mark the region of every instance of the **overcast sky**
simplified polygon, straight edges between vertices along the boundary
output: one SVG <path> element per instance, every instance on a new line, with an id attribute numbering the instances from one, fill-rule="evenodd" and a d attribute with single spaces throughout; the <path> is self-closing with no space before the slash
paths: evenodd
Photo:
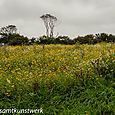
<path id="1" fill-rule="evenodd" d="M 57 17 L 58 20 L 55 27 L 55 37 L 59 32 L 59 35 L 67 35 L 73 38 L 79 35 L 94 34 L 103 32 L 115 34 L 115 0 L 0 0 L 0 27 L 6 26 L 7 25 L 12 24 L 17 26 L 19 32 L 25 36 L 32 37 L 36 37 L 41 36 L 45 34 L 45 27 L 43 22 L 40 18 L 40 16 L 44 14 L 49 13 Z"/>

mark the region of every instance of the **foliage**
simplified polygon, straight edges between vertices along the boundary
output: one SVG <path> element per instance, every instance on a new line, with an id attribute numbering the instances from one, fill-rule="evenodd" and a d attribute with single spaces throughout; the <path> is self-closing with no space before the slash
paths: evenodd
<path id="1" fill-rule="evenodd" d="M 75 44 L 74 40 L 72 40 L 67 36 L 59 36 L 55 38 L 56 37 L 48 37 L 44 35 L 44 36 L 39 37 L 36 42 L 38 44 L 63 44 L 70 45 Z"/>
<path id="2" fill-rule="evenodd" d="M 0 43 L 4 43 L 8 45 L 21 45 L 28 44 L 29 41 L 27 37 L 22 36 L 18 34 L 9 34 L 11 35 L 6 36 L 8 35 L 5 36 L 5 35 L 1 38 L 0 39 Z"/>
<path id="3" fill-rule="evenodd" d="M 22 36 L 18 34 L 13 35 L 9 36 L 9 40 L 8 44 L 11 45 L 24 45 L 28 44 L 29 41 L 27 37 Z"/>
<path id="4" fill-rule="evenodd" d="M 12 34 L 16 34 L 17 33 L 17 29 L 15 25 L 9 25 L 5 27 L 1 27 L 0 30 L 1 35 L 5 35 L 3 34 L 7 35 Z"/>
<path id="5" fill-rule="evenodd" d="M 102 42 L 108 42 L 106 43 L 111 42 L 115 43 L 115 36 L 111 34 L 109 35 L 105 33 L 101 33 L 99 34 L 95 34 L 97 35 L 90 34 L 83 37 L 84 36 L 79 36 L 73 40 L 76 42 L 79 42 L 81 44 L 94 44 Z"/>
<path id="6" fill-rule="evenodd" d="M 9 45 L 21 45 L 28 44 L 29 41 L 28 38 L 18 34 L 17 31 L 17 29 L 15 25 L 9 25 L 5 27 L 2 27 L 0 30 L 0 35 L 1 35 L 0 39 L 0 43 L 3 43 Z"/>
<path id="7" fill-rule="evenodd" d="M 95 35 L 91 34 L 83 36 L 79 36 L 73 39 L 71 39 L 67 36 L 59 36 L 55 38 L 56 37 L 48 37 L 44 35 L 44 36 L 39 37 L 39 39 L 35 42 L 38 44 L 61 44 L 72 45 L 77 43 L 84 44 L 94 44 L 92 45 L 102 42 L 110 43 L 109 42 L 115 43 L 115 36 L 111 34 L 109 35 L 105 33 L 99 33 L 101 34 L 97 34 Z"/>
<path id="8" fill-rule="evenodd" d="M 44 35 L 44 36 L 39 37 L 36 42 L 38 44 L 54 44 L 54 38 L 51 38 Z"/>
<path id="9" fill-rule="evenodd" d="M 9 25 L 5 27 L 1 27 L 0 30 L 0 46 L 3 43 L 9 45 L 22 45 L 29 44 L 27 45 L 38 44 L 61 44 L 72 45 L 77 43 L 84 44 L 93 44 L 93 45 L 97 43 L 104 42 L 110 43 L 109 42 L 115 43 L 115 35 L 103 33 L 92 35 L 94 34 L 90 34 L 83 36 L 79 36 L 73 39 L 71 39 L 67 36 L 63 36 L 53 37 L 54 22 L 57 21 L 57 18 L 49 14 L 45 14 L 47 15 L 42 15 L 41 17 L 43 20 L 46 27 L 46 30 L 47 36 L 44 35 L 40 37 L 36 40 L 36 38 L 28 39 L 29 38 L 22 36 L 24 35 L 19 35 L 17 32 L 17 27 L 14 25 Z M 49 32 L 50 30 L 50 34 L 49 36 Z"/>

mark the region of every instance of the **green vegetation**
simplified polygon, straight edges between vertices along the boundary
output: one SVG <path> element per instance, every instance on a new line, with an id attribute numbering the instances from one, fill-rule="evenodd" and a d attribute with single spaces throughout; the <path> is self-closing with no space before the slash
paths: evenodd
<path id="1" fill-rule="evenodd" d="M 20 46 L 6 46 L 0 47 L 0 107 L 2 109 L 14 108 L 21 109 L 36 109 L 43 108 L 43 113 L 40 114 L 49 115 L 115 115 L 115 43 L 102 43 L 94 45 L 81 45 L 77 43 L 74 45 L 42 45 Z"/>
<path id="2" fill-rule="evenodd" d="M 15 25 L 8 25 L 8 26 L 0 28 L 0 45 L 4 44 L 5 45 L 25 45 L 29 44 L 29 40 L 26 36 L 25 38 L 24 36 L 17 33 L 17 29 Z"/>
<path id="3" fill-rule="evenodd" d="M 46 27 L 47 29 L 46 30 L 47 36 L 44 35 L 38 38 L 34 38 L 28 39 L 30 38 L 24 37 L 24 36 L 17 33 L 17 29 L 15 25 L 9 25 L 5 27 L 0 28 L 0 46 L 2 46 L 2 44 L 7 45 L 25 45 L 42 44 L 60 44 L 73 45 L 77 43 L 82 44 L 94 44 L 92 45 L 103 42 L 110 43 L 115 43 L 115 35 L 103 33 L 97 34 L 95 35 L 91 34 L 83 36 L 79 36 L 73 39 L 71 39 L 67 36 L 60 36 L 54 37 L 53 34 L 54 25 L 53 21 L 55 22 L 57 20 L 56 17 L 53 17 L 49 15 L 46 15 L 45 18 L 49 17 L 48 18 L 46 25 L 47 25 Z M 51 31 L 49 36 L 48 32 L 49 34 L 49 29 L 47 27 L 49 25 L 51 25 L 50 29 Z M 44 14 L 42 18 L 44 19 Z M 49 20 L 49 18 L 50 18 L 52 19 Z"/>

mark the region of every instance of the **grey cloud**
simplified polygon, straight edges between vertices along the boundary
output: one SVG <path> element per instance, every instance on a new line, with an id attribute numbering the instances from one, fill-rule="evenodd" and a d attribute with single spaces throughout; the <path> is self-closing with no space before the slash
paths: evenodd
<path id="1" fill-rule="evenodd" d="M 9 24 L 13 24 L 17 25 L 18 28 L 21 33 L 28 36 L 32 37 L 33 36 L 39 36 L 44 34 L 45 33 L 45 29 L 42 21 L 39 17 L 43 14 L 48 13 L 50 13 L 58 18 L 58 21 L 55 30 L 55 35 L 58 31 L 61 34 L 66 34 L 73 37 L 74 36 L 82 34 L 92 33 L 103 32 L 115 33 L 115 21 L 114 23 L 115 17 L 114 11 L 115 9 L 115 1 L 113 0 L 64 0 L 0 0 L 0 9 L 1 7 L 0 14 L 0 26 L 8 25 Z"/>

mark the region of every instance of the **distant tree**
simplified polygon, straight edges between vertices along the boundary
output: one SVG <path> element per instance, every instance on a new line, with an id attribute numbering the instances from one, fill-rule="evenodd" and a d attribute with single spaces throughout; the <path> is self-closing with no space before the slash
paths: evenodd
<path id="1" fill-rule="evenodd" d="M 8 37 L 4 35 L 1 35 L 0 38 L 0 43 L 2 43 L 7 44 L 8 42 Z"/>
<path id="2" fill-rule="evenodd" d="M 84 38 L 83 36 L 79 36 L 76 38 L 74 38 L 74 43 L 78 43 L 83 44 L 85 43 Z"/>
<path id="3" fill-rule="evenodd" d="M 112 42 L 115 43 L 115 35 L 110 34 L 108 37 L 108 42 Z"/>
<path id="4" fill-rule="evenodd" d="M 95 38 L 93 34 L 89 34 L 89 35 L 84 36 L 84 39 L 85 43 L 90 44 L 94 44 L 94 38 Z"/>
<path id="5" fill-rule="evenodd" d="M 10 35 L 9 38 L 8 44 L 11 45 L 15 45 L 13 46 L 18 45 L 28 45 L 29 43 L 29 39 L 28 38 L 18 34 L 12 34 L 14 35 Z"/>
<path id="6" fill-rule="evenodd" d="M 71 40 L 70 39 L 68 36 L 58 36 L 55 40 L 57 44 L 69 44 Z"/>
<path id="7" fill-rule="evenodd" d="M 17 29 L 15 25 L 9 25 L 5 27 L 1 27 L 0 30 L 0 36 L 1 34 L 0 41 L 1 43 L 5 43 L 5 44 L 9 42 L 9 40 L 10 36 L 17 33 Z"/>
<path id="8" fill-rule="evenodd" d="M 107 42 L 109 36 L 107 35 L 109 34 L 103 33 L 99 33 L 101 34 L 96 34 L 96 39 L 100 42 Z"/>
<path id="9" fill-rule="evenodd" d="M 95 44 L 96 43 L 96 39 L 94 35 L 92 34 L 87 34 L 89 35 L 82 36 L 78 36 L 78 37 L 74 39 L 74 43 L 77 43 L 75 42 L 82 44 Z"/>
<path id="10" fill-rule="evenodd" d="M 31 45 L 35 43 L 36 43 L 36 38 L 33 37 L 33 38 L 29 40 L 29 44 L 31 44 Z"/>
<path id="11" fill-rule="evenodd" d="M 5 27 L 2 27 L 0 30 L 0 34 L 3 35 L 16 34 L 17 33 L 17 29 L 15 25 L 9 25 Z"/>
<path id="12" fill-rule="evenodd" d="M 39 38 L 36 42 L 36 43 L 41 44 L 54 44 L 55 42 L 55 38 L 51 37 L 48 37 L 44 35 L 44 36 L 39 37 Z"/>
<path id="13" fill-rule="evenodd" d="M 47 43 L 47 39 L 48 37 L 44 35 L 40 37 L 39 37 L 37 41 L 38 44 L 46 44 Z"/>
<path id="14" fill-rule="evenodd" d="M 5 27 L 2 27 L 0 30 L 0 35 L 1 35 L 0 39 L 0 43 L 2 43 L 10 45 L 19 45 L 28 44 L 29 41 L 27 37 L 22 36 L 17 33 L 17 29 L 15 25 L 9 25 Z"/>
<path id="15" fill-rule="evenodd" d="M 49 37 L 53 37 L 54 31 L 55 23 L 57 20 L 58 19 L 50 14 L 44 14 L 46 15 L 42 15 L 40 18 L 44 21 L 44 24 L 46 28 L 46 36 Z"/>

